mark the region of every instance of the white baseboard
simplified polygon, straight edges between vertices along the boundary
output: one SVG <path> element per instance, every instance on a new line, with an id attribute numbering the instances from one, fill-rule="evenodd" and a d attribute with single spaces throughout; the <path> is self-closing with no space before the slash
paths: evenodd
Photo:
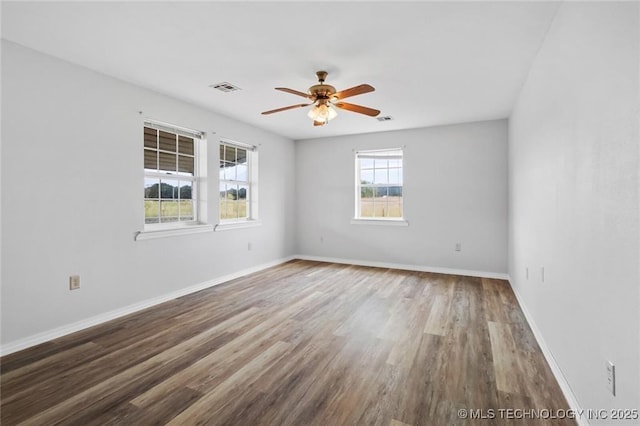
<path id="1" fill-rule="evenodd" d="M 110 311 L 79 321 L 21 339 L 4 345 L 0 347 L 0 356 L 6 355 L 88 328 L 171 300 L 214 286 L 224 283 L 231 280 L 281 264 L 296 258 L 294 255 L 288 257 L 279 259 L 219 277 L 156 297 Z"/>
<path id="2" fill-rule="evenodd" d="M 0 346 L 0 356 L 6 355 L 100 324 L 168 301 L 189 294 L 274 266 L 296 259 L 376 267 L 457 275 L 501 279 L 508 280 L 508 274 L 488 272 L 414 265 L 347 259 L 300 255 L 295 255 L 265 263 L 194 285 L 169 293 L 97 315 L 89 318 L 26 337 Z"/>
<path id="3" fill-rule="evenodd" d="M 507 279 L 514 293 L 524 315 L 545 358 L 569 405 L 570 409 L 574 410 L 574 414 L 583 412 L 578 401 L 562 371 L 556 361 L 551 351 L 545 341 L 540 330 L 537 326 L 526 305 L 517 290 L 512 284 L 510 278 Z M 579 426 L 589 426 L 590 424 L 585 417 L 576 416 L 576 421 Z"/>
<path id="4" fill-rule="evenodd" d="M 294 255 L 255 266 L 153 298 L 149 299 L 63 326 L 27 337 L 4 345 L 0 347 L 0 356 L 6 355 L 118 318 L 216 285 L 296 259 L 325 262 L 407 270 L 499 279 L 503 279 L 509 282 L 518 302 L 539 346 L 571 409 L 581 413 L 581 408 L 569 384 L 555 360 L 540 331 L 516 288 L 511 285 L 511 280 L 508 274 L 489 272 L 393 263 L 301 255 Z M 584 418 L 575 418 L 579 426 L 589 426 L 589 422 Z"/>
<path id="5" fill-rule="evenodd" d="M 449 268 L 436 267 L 419 265 L 412 265 L 383 262 L 325 257 L 318 256 L 296 255 L 296 259 L 324 262 L 338 263 L 343 264 L 351 264 L 361 266 L 365 266 L 406 270 L 424 272 L 428 272 L 445 274 L 497 279 L 508 280 L 509 276 L 505 273 L 499 273 L 491 272 Z"/>

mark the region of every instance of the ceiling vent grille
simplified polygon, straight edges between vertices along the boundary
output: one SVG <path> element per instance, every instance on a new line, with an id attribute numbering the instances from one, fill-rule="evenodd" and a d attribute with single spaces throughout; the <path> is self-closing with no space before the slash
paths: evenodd
<path id="1" fill-rule="evenodd" d="M 226 93 L 241 90 L 240 88 L 228 82 L 223 82 L 215 84 L 214 84 L 209 87 L 211 87 Z"/>
<path id="2" fill-rule="evenodd" d="M 389 116 L 380 116 L 382 117 L 377 117 L 376 119 L 381 122 L 389 121 L 393 120 L 393 117 Z"/>

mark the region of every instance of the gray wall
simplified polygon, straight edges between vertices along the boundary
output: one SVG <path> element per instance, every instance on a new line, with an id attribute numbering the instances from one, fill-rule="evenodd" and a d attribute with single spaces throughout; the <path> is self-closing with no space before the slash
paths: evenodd
<path id="1" fill-rule="evenodd" d="M 305 255 L 390 263 L 416 266 L 499 273 L 507 272 L 507 120 L 489 121 L 419 129 L 296 141 L 296 169 L 297 231 L 298 253 Z M 404 214 L 409 223 L 409 227 L 356 225 L 349 223 L 354 214 L 355 169 L 354 150 L 404 147 Z M 456 253 L 454 245 L 462 243 L 462 251 Z"/>
<path id="2" fill-rule="evenodd" d="M 566 3 L 561 6 L 535 62 L 510 119 L 509 140 L 510 255 L 509 268 L 512 283 L 583 408 L 638 408 L 640 401 L 640 369 L 639 180 L 639 105 L 638 68 L 639 62 L 638 3 Z M 617 397 L 610 396 L 605 387 L 605 360 L 614 361 L 617 369 Z M 546 269 L 543 283 L 541 267 Z"/>
<path id="3" fill-rule="evenodd" d="M 2 50 L 2 344 L 9 343 L 222 276 L 294 254 L 294 233 L 288 224 L 294 221 L 294 142 L 196 107 L 3 41 Z M 210 222 L 217 223 L 218 136 L 260 146 L 260 215 L 263 223 L 261 227 L 198 234 L 134 242 L 133 235 L 143 227 L 142 119 L 139 110 L 147 117 L 216 134 L 208 137 L 209 190 L 207 194 Z M 81 290 L 68 291 L 68 276 L 76 273 L 81 275 Z"/>

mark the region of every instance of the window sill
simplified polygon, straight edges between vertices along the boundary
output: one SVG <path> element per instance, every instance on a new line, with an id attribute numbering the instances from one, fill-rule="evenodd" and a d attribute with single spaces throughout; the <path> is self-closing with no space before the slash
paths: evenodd
<path id="1" fill-rule="evenodd" d="M 196 224 L 163 229 L 156 229 L 140 231 L 135 234 L 134 239 L 136 241 L 169 237 L 176 236 L 207 232 L 212 232 L 215 228 L 209 224 Z"/>
<path id="2" fill-rule="evenodd" d="M 218 224 L 214 227 L 214 231 L 218 232 L 219 231 L 225 231 L 235 229 L 249 228 L 254 227 L 261 226 L 262 222 L 259 220 L 245 220 L 247 221 L 227 222 L 223 222 Z"/>
<path id="3" fill-rule="evenodd" d="M 363 225 L 386 226 L 402 226 L 404 227 L 409 226 L 409 222 L 403 219 L 366 219 L 354 218 L 350 220 L 352 225 Z"/>

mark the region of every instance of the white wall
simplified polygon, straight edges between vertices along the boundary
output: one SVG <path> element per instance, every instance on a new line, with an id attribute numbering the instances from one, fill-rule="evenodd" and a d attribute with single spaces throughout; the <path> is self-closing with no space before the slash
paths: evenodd
<path id="1" fill-rule="evenodd" d="M 293 161 L 295 147 L 294 142 L 205 110 L 3 41 L 2 56 L 2 345 L 8 345 L 25 338 L 231 273 L 289 256 L 294 253 L 294 232 L 288 225 L 294 221 L 293 199 L 294 183 Z M 139 110 L 147 117 L 217 134 L 208 136 L 208 157 L 211 184 L 208 192 L 210 221 L 217 223 L 217 136 L 226 137 L 242 142 L 259 145 L 260 165 L 260 213 L 263 227 L 216 232 L 134 242 L 133 235 L 143 227 L 142 119 Z M 81 289 L 71 292 L 67 289 L 70 274 L 81 274 Z"/>
<path id="2" fill-rule="evenodd" d="M 402 264 L 415 266 L 498 273 L 506 273 L 507 267 L 507 120 L 498 120 L 419 129 L 296 141 L 296 183 L 298 253 L 304 255 Z M 404 146 L 404 214 L 409 223 L 408 227 L 353 225 L 355 172 L 354 150 L 392 148 Z M 456 253 L 454 245 L 462 243 L 462 251 Z"/>
<path id="3" fill-rule="evenodd" d="M 640 343 L 639 202 L 638 192 L 639 146 L 638 120 L 639 108 L 639 6 L 638 2 L 618 3 L 585 3 L 565 2 L 560 8 L 523 88 L 509 122 L 509 240 L 510 246 L 509 269 L 511 280 L 581 405 L 584 409 L 640 408 Z M 605 360 L 614 361 L 617 369 L 617 397 L 612 397 L 605 388 Z M 541 267 L 545 267 L 545 280 L 541 280 Z M 530 271 L 529 280 L 524 276 L 527 266 Z"/>

